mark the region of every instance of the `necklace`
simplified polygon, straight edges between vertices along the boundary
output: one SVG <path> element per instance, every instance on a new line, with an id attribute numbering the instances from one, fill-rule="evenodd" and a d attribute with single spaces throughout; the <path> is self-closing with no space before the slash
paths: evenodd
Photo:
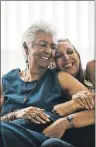
<path id="1" fill-rule="evenodd" d="M 35 89 L 39 81 L 44 74 L 47 70 L 44 71 L 39 77 L 36 82 L 33 86 L 32 89 L 28 95 L 27 96 L 26 90 L 27 92 L 26 88 L 26 84 L 25 80 L 27 72 L 26 71 L 25 69 L 24 82 L 24 91 L 25 95 L 23 101 L 24 105 L 28 100 L 28 99 L 31 94 Z"/>

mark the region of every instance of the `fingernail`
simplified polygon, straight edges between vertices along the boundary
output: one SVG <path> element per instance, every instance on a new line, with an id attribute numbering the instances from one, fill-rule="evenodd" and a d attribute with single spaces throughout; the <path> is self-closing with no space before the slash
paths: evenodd
<path id="1" fill-rule="evenodd" d="M 49 122 L 51 121 L 49 119 L 45 119 Z"/>
<path id="2" fill-rule="evenodd" d="M 47 122 L 43 121 L 41 121 L 45 124 Z"/>
<path id="3" fill-rule="evenodd" d="M 41 111 L 45 111 L 45 109 L 41 109 Z"/>
<path id="4" fill-rule="evenodd" d="M 84 104 L 81 105 L 84 106 Z"/>
<path id="5" fill-rule="evenodd" d="M 49 117 L 51 116 L 47 115 L 48 118 L 51 118 Z"/>
<path id="6" fill-rule="evenodd" d="M 37 122 L 37 124 L 40 124 L 40 122 Z"/>
<path id="7" fill-rule="evenodd" d="M 85 108 L 89 110 L 89 108 L 86 104 L 85 107 Z"/>
<path id="8" fill-rule="evenodd" d="M 89 107 L 92 109 L 93 109 L 93 106 Z"/>

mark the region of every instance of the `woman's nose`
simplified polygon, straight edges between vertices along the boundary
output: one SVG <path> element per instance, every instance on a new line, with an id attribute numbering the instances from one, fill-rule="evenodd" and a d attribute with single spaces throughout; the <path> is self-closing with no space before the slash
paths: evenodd
<path id="1" fill-rule="evenodd" d="M 70 58 L 68 54 L 64 54 L 63 56 L 63 60 L 68 60 Z"/>
<path id="2" fill-rule="evenodd" d="M 51 53 L 52 51 L 53 50 L 49 47 L 51 46 L 47 46 L 45 49 L 46 54 L 47 53 Z"/>

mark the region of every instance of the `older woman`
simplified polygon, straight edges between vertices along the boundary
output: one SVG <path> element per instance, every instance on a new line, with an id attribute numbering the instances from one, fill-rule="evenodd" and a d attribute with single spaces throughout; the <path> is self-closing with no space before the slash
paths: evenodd
<path id="1" fill-rule="evenodd" d="M 48 67 L 54 56 L 56 47 L 57 47 L 56 35 L 54 31 L 51 27 L 46 24 L 42 25 L 43 24 L 33 24 L 26 32 L 23 42 L 23 46 L 25 51 L 27 68 L 22 71 L 20 69 L 16 69 L 12 70 L 3 76 L 1 90 L 2 88 L 4 100 L 1 101 L 5 103 L 3 103 L 1 115 L 1 128 L 0 138 L 4 147 L 13 147 L 13 142 L 15 147 L 22 147 L 20 146 L 27 147 L 25 146 L 31 147 L 35 147 L 35 146 L 39 147 L 48 137 L 41 133 L 46 127 L 56 120 L 56 122 L 62 125 L 65 124 L 68 128 L 72 127 L 72 118 L 70 119 L 69 117 L 61 118 L 57 115 L 53 114 L 52 111 L 53 107 L 57 104 L 64 103 L 64 97 L 61 98 L 62 92 L 61 94 L 61 89 L 66 89 L 70 95 L 73 95 L 80 91 L 86 91 L 89 93 L 88 89 L 80 83 L 74 78 L 69 74 L 62 72 L 57 74 L 56 71 L 48 69 Z M 77 103 L 73 99 L 66 104 L 72 108 L 72 109 L 69 113 L 72 111 L 84 109 L 84 107 Z M 92 117 L 90 122 L 90 118 L 86 118 L 84 125 L 87 125 L 87 120 L 89 124 L 95 121 Z M 59 137 L 60 139 L 64 132 L 64 130 L 57 134 L 58 139 Z M 90 100 L 92 103 L 93 98 L 91 95 Z M 60 131 L 63 128 L 61 127 Z M 69 83 L 73 83 L 72 85 Z M 82 126 L 82 122 L 80 125 Z M 78 126 L 78 121 L 77 124 Z"/>
<path id="2" fill-rule="evenodd" d="M 59 40 L 58 48 L 57 49 L 55 59 L 56 65 L 58 72 L 61 71 L 65 71 L 72 75 L 73 76 L 85 85 L 87 84 L 87 87 L 90 87 L 90 85 L 88 85 L 88 82 L 86 82 L 81 64 L 81 61 L 79 53 L 77 51 L 70 41 L 68 39 L 66 40 Z M 90 124 L 89 124 L 89 120 L 87 126 L 88 124 L 91 126 L 85 127 L 84 128 L 84 123 L 81 124 L 83 124 L 83 128 L 79 128 L 80 126 L 79 127 L 75 126 L 76 127 L 80 129 L 78 129 L 70 130 L 66 132 L 65 132 L 64 137 L 63 139 L 77 146 L 77 147 L 82 146 L 82 147 L 89 146 L 94 147 L 95 141 L 95 131 L 94 126 L 92 121 Z M 92 118 L 94 115 L 94 110 L 87 110 L 89 111 L 84 111 L 77 113 L 72 114 L 70 115 L 74 118 L 76 125 L 79 120 L 79 124 L 89 117 Z M 66 104 L 68 103 L 61 103 L 63 104 L 55 105 L 53 109 L 53 111 L 61 116 L 63 116 L 67 115 L 69 111 L 67 111 L 68 109 L 68 104 L 66 108 Z M 87 70 L 88 74 L 87 79 L 88 79 L 93 82 L 93 86 L 94 84 L 94 76 L 91 76 L 91 79 L 89 75 L 95 74 L 94 73 L 94 69 L 95 63 L 94 61 L 90 61 L 87 65 Z M 83 104 L 84 104 L 86 109 L 92 109 L 93 107 L 88 101 L 86 98 L 82 97 L 82 96 L 77 99 L 77 98 L 73 96 L 73 98 L 76 98 L 76 101 L 82 105 Z M 52 135 L 52 133 L 55 129 L 56 131 L 56 125 L 55 123 L 52 127 L 52 125 L 48 127 L 48 128 L 44 130 L 44 133 L 48 135 L 48 136 Z M 58 126 L 58 132 L 60 128 Z M 67 129 L 67 127 L 65 127 L 65 131 Z M 68 99 L 70 96 L 71 95 L 68 95 Z M 92 120 L 91 118 L 90 121 Z M 90 70 L 91 68 L 91 72 Z M 69 108 L 70 110 L 70 107 Z M 79 116 L 80 115 L 82 116 Z M 76 119 L 77 118 L 79 119 Z M 63 126 L 62 127 L 63 129 Z M 55 133 L 56 135 L 56 132 Z"/>

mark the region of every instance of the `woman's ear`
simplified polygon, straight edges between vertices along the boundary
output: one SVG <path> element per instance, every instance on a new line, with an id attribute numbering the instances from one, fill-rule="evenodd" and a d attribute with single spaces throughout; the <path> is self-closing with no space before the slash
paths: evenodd
<path id="1" fill-rule="evenodd" d="M 28 56 L 28 47 L 25 41 L 23 44 L 24 50 L 25 48 L 25 52 Z"/>

